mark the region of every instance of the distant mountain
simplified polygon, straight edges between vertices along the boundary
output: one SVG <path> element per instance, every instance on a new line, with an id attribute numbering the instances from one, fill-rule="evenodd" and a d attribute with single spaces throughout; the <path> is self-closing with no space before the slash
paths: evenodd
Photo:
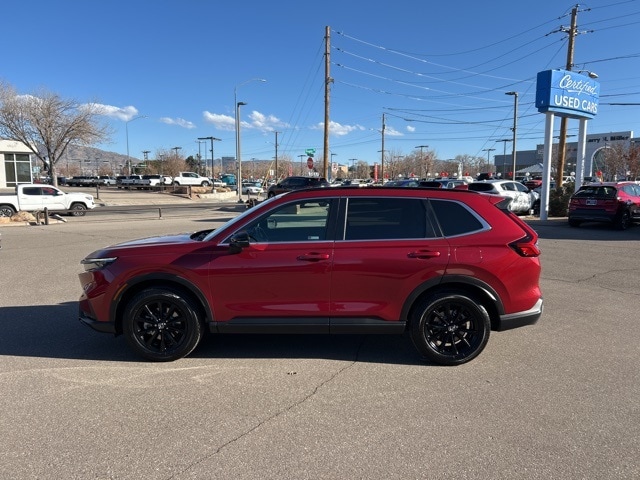
<path id="1" fill-rule="evenodd" d="M 70 145 L 64 155 L 58 161 L 56 165 L 56 169 L 59 174 L 73 175 L 95 173 L 98 171 L 105 172 L 105 174 L 118 174 L 127 163 L 128 159 L 126 155 L 85 146 Z M 131 157 L 131 161 L 133 165 L 142 162 L 137 158 Z"/>

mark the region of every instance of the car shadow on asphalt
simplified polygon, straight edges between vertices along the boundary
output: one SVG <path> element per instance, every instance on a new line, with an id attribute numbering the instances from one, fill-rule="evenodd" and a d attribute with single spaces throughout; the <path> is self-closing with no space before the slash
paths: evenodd
<path id="1" fill-rule="evenodd" d="M 60 304 L 48 305 L 0 307 L 0 356 L 6 356 L 124 362 L 136 362 L 145 361 L 129 348 L 123 336 L 117 336 L 96 332 L 78 321 L 78 302 L 66 302 Z M 317 359 L 405 365 L 433 365 L 420 357 L 408 335 L 240 335 L 220 334 L 206 336 L 190 357 L 202 359 Z"/>

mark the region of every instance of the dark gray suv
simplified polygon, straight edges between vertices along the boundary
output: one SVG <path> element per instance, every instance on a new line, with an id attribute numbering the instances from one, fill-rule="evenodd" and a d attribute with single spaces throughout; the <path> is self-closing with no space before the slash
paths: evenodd
<path id="1" fill-rule="evenodd" d="M 268 197 L 273 197 L 279 194 L 290 191 L 307 188 L 324 187 L 329 187 L 329 184 L 325 178 L 317 177 L 291 176 L 274 185 L 270 186 L 267 193 Z"/>

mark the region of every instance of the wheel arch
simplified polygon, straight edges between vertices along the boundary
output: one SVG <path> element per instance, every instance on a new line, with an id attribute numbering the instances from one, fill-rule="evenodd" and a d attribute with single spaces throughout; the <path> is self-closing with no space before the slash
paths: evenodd
<path id="1" fill-rule="evenodd" d="M 476 278 L 471 278 L 463 276 L 450 275 L 429 281 L 425 282 L 416 288 L 405 301 L 401 314 L 401 319 L 406 321 L 409 325 L 412 311 L 421 300 L 426 297 L 444 291 L 463 294 L 475 300 L 485 308 L 490 317 L 492 329 L 496 329 L 499 323 L 500 315 L 505 313 L 503 303 L 495 290 L 488 284 Z"/>
<path id="2" fill-rule="evenodd" d="M 142 276 L 128 281 L 124 288 L 121 288 L 114 300 L 113 298 L 110 319 L 115 326 L 117 336 L 124 331 L 122 327 L 123 315 L 129 301 L 139 292 L 148 288 L 166 288 L 189 297 L 194 301 L 205 325 L 213 319 L 213 315 L 206 297 L 202 291 L 187 279 L 171 274 L 167 274 L 162 273 Z"/>

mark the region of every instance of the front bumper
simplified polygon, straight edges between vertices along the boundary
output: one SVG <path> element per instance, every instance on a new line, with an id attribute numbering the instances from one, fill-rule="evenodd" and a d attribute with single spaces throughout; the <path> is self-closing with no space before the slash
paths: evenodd
<path id="1" fill-rule="evenodd" d="M 111 333 L 115 335 L 118 333 L 113 322 L 101 322 L 89 316 L 84 312 L 80 308 L 79 313 L 79 319 L 82 324 L 86 325 L 99 332 L 104 333 Z"/>
<path id="2" fill-rule="evenodd" d="M 535 324 L 541 316 L 543 311 L 543 300 L 541 297 L 531 309 L 525 311 L 509 314 L 505 314 L 500 316 L 498 321 L 497 330 L 501 331 L 528 325 Z"/>

